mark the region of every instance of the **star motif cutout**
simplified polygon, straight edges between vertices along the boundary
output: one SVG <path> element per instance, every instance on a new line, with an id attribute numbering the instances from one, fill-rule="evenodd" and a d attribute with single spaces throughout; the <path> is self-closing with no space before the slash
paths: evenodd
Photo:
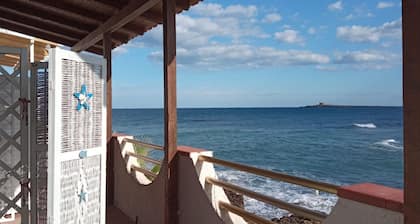
<path id="1" fill-rule="evenodd" d="M 84 83 L 81 87 L 81 91 L 73 94 L 74 96 L 78 101 L 78 103 L 76 108 L 79 112 L 82 108 L 86 108 L 84 109 L 89 110 L 90 108 L 89 103 L 88 105 L 88 100 L 92 98 L 93 97 L 93 93 L 89 93 L 87 92 L 87 88 L 85 84 Z"/>
<path id="2" fill-rule="evenodd" d="M 79 204 L 83 203 L 81 202 L 86 202 L 86 196 L 87 194 L 84 190 L 83 185 L 79 194 L 78 193 L 79 200 Z"/>

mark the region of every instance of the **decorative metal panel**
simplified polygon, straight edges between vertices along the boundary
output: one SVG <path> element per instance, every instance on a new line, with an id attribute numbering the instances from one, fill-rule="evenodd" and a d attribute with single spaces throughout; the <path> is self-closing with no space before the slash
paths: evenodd
<path id="1" fill-rule="evenodd" d="M 48 62 L 37 62 L 32 64 L 31 71 L 31 133 L 31 166 L 30 170 L 31 176 L 31 223 L 38 224 L 47 224 L 48 221 L 47 214 L 48 170 L 47 172 L 48 166 Z"/>
<path id="2" fill-rule="evenodd" d="M 105 179 L 106 172 L 105 168 L 106 150 L 106 109 L 104 72 L 105 66 L 103 58 L 85 55 L 59 49 L 54 49 L 50 51 L 49 76 L 49 115 L 48 128 L 49 132 L 48 143 L 48 211 L 49 223 L 105 224 Z"/>
<path id="3" fill-rule="evenodd" d="M 2 47 L 0 47 L 0 53 L 6 53 L 21 59 L 19 64 L 12 67 L 0 66 L 0 221 L 4 221 L 4 215 L 12 216 L 17 212 L 21 214 L 23 224 L 28 222 L 28 208 L 27 204 L 28 188 L 28 165 L 27 152 L 28 146 L 27 142 L 28 132 L 28 125 L 27 88 L 27 67 L 25 63 L 27 58 L 27 54 L 26 49 Z"/>

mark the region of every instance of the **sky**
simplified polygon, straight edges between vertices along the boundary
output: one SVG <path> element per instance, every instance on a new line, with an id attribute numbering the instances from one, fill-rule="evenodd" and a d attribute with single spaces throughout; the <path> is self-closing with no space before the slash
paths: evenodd
<path id="1" fill-rule="evenodd" d="M 291 107 L 316 104 L 320 102 L 344 105 L 402 106 L 402 66 L 401 1 L 317 0 L 206 0 L 176 16 L 177 26 L 177 91 L 178 107 Z M 113 51 L 113 108 L 161 108 L 163 104 L 162 26 L 158 26 L 141 37 L 136 38 Z"/>

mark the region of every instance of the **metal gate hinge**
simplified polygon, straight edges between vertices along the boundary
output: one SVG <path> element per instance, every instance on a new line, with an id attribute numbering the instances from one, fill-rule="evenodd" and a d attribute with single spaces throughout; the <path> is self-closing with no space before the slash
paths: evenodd
<path id="1" fill-rule="evenodd" d="M 27 198 L 28 194 L 30 191 L 29 185 L 30 181 L 29 179 L 24 179 L 20 180 L 20 182 L 22 195 L 21 202 L 22 202 L 22 206 L 27 204 L 26 203 L 28 202 Z"/>
<path id="2" fill-rule="evenodd" d="M 29 116 L 28 114 L 29 112 L 28 105 L 31 101 L 26 98 L 19 98 L 19 101 L 21 105 L 21 120 L 25 122 L 26 126 L 28 126 L 28 120 Z"/>

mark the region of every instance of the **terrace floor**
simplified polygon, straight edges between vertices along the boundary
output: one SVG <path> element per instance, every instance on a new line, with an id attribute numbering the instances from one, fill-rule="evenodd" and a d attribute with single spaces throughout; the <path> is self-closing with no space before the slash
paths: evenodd
<path id="1" fill-rule="evenodd" d="M 136 223 L 132 221 L 124 214 L 123 214 L 121 210 L 115 207 L 111 206 L 107 208 L 107 211 L 106 224 L 134 224 Z M 21 221 L 19 213 L 18 215 L 17 213 L 15 221 L 5 222 L 1 224 L 21 224 Z"/>

